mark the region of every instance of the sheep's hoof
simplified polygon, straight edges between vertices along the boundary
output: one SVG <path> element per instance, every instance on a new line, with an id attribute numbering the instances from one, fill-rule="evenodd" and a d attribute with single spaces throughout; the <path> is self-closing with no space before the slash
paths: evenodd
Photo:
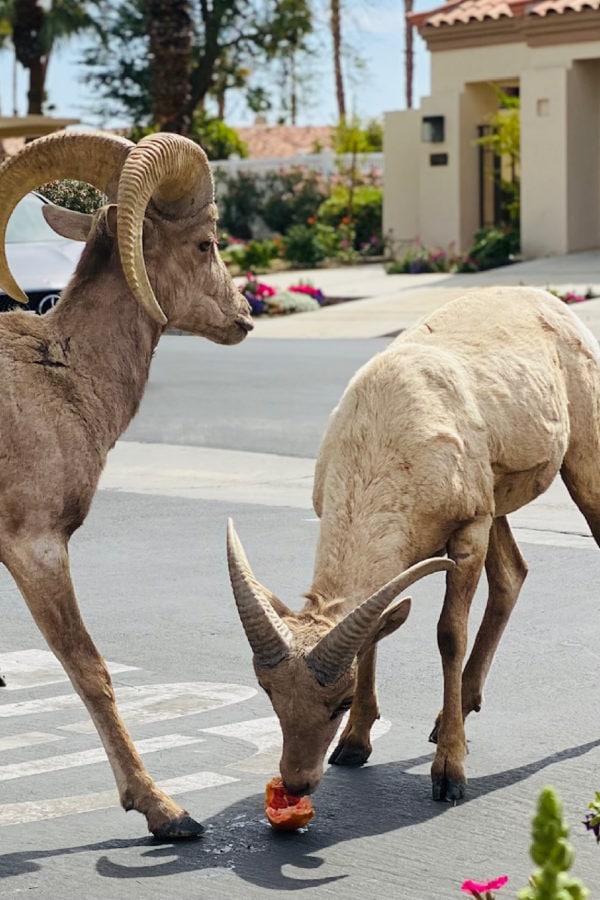
<path id="1" fill-rule="evenodd" d="M 154 838 L 158 841 L 167 842 L 196 839 L 200 837 L 204 830 L 203 826 L 188 815 L 184 815 L 176 819 L 171 820 L 153 831 Z"/>
<path id="2" fill-rule="evenodd" d="M 6 685 L 6 681 L 4 677 L 0 675 L 0 687 L 5 687 Z"/>
<path id="3" fill-rule="evenodd" d="M 464 799 L 466 787 L 465 783 L 450 779 L 443 778 L 432 781 L 432 799 L 435 801 L 455 803 L 459 800 Z"/>
<path id="4" fill-rule="evenodd" d="M 354 767 L 358 767 L 366 763 L 370 756 L 371 752 L 371 747 L 346 745 L 342 743 L 336 747 L 330 756 L 328 762 L 335 765 Z"/>

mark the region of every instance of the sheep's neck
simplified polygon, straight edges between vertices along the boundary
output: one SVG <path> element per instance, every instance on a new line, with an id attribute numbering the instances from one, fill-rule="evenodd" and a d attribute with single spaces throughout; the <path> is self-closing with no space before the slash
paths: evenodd
<path id="1" fill-rule="evenodd" d="M 65 362 L 74 374 L 86 383 L 86 404 L 97 403 L 96 410 L 86 409 L 83 413 L 94 419 L 95 431 L 101 433 L 108 450 L 125 429 L 137 411 L 147 383 L 153 353 L 161 333 L 161 328 L 140 308 L 121 280 L 109 274 L 97 278 L 92 291 L 74 281 L 54 310 L 46 316 L 49 331 L 65 354 Z"/>
<path id="2" fill-rule="evenodd" d="M 389 516 L 389 522 L 384 521 L 384 516 L 379 516 L 376 523 L 357 523 L 338 523 L 334 527 L 330 521 L 322 523 L 316 555 L 314 574 L 310 592 L 329 602 L 344 597 L 344 604 L 335 610 L 340 618 L 414 562 L 413 554 L 407 555 L 408 543 L 399 522 L 398 515 Z"/>

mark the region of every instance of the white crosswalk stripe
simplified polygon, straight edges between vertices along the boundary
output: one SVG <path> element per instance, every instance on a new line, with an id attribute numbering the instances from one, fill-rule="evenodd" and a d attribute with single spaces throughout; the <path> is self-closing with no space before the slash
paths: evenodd
<path id="1" fill-rule="evenodd" d="M 66 674 L 59 661 L 50 651 L 37 649 L 0 653 L 0 673 L 6 678 L 6 685 L 1 691 L 12 691 L 38 687 L 68 681 Z M 136 671 L 136 667 L 107 662 L 108 669 L 113 675 L 126 672 Z"/>
<path id="2" fill-rule="evenodd" d="M 0 805 L 0 827 L 19 825 L 76 814 L 86 813 L 118 806 L 119 801 L 116 790 L 68 796 L 44 801 L 25 801 Z M 219 786 L 237 781 L 235 778 L 207 771 L 203 771 L 159 782 L 159 787 L 172 796 Z"/>
<path id="3" fill-rule="evenodd" d="M 101 747 L 88 750 L 0 766 L 0 782 L 39 774 L 85 766 L 107 761 L 105 750 Z M 204 742 L 203 738 L 189 736 L 177 734 L 170 734 L 136 742 L 136 746 L 141 755 L 145 755 L 155 752 Z"/>

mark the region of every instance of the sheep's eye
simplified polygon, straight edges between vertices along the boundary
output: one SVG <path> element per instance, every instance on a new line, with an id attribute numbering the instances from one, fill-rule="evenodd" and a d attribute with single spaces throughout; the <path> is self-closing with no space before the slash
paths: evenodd
<path id="1" fill-rule="evenodd" d="M 349 697 L 342 701 L 332 714 L 330 719 L 334 719 L 340 716 L 351 708 L 353 700 L 353 697 Z"/>
<path id="2" fill-rule="evenodd" d="M 207 241 L 203 241 L 198 244 L 198 249 L 203 252 L 207 252 L 211 247 L 214 241 L 210 240 L 205 240 Z"/>

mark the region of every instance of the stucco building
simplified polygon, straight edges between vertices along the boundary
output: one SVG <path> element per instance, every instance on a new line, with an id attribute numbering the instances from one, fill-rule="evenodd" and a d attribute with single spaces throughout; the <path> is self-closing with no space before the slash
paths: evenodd
<path id="1" fill-rule="evenodd" d="M 423 99 L 420 109 L 386 113 L 385 121 L 384 227 L 399 242 L 419 238 L 428 248 L 454 246 L 466 251 L 477 228 L 490 222 L 489 182 L 483 169 L 482 152 L 476 141 L 481 128 L 498 108 L 496 85 L 520 97 L 521 135 L 521 239 L 525 257 L 571 252 L 600 246 L 600 0 L 459 0 L 411 17 L 431 52 L 431 95 Z"/>

